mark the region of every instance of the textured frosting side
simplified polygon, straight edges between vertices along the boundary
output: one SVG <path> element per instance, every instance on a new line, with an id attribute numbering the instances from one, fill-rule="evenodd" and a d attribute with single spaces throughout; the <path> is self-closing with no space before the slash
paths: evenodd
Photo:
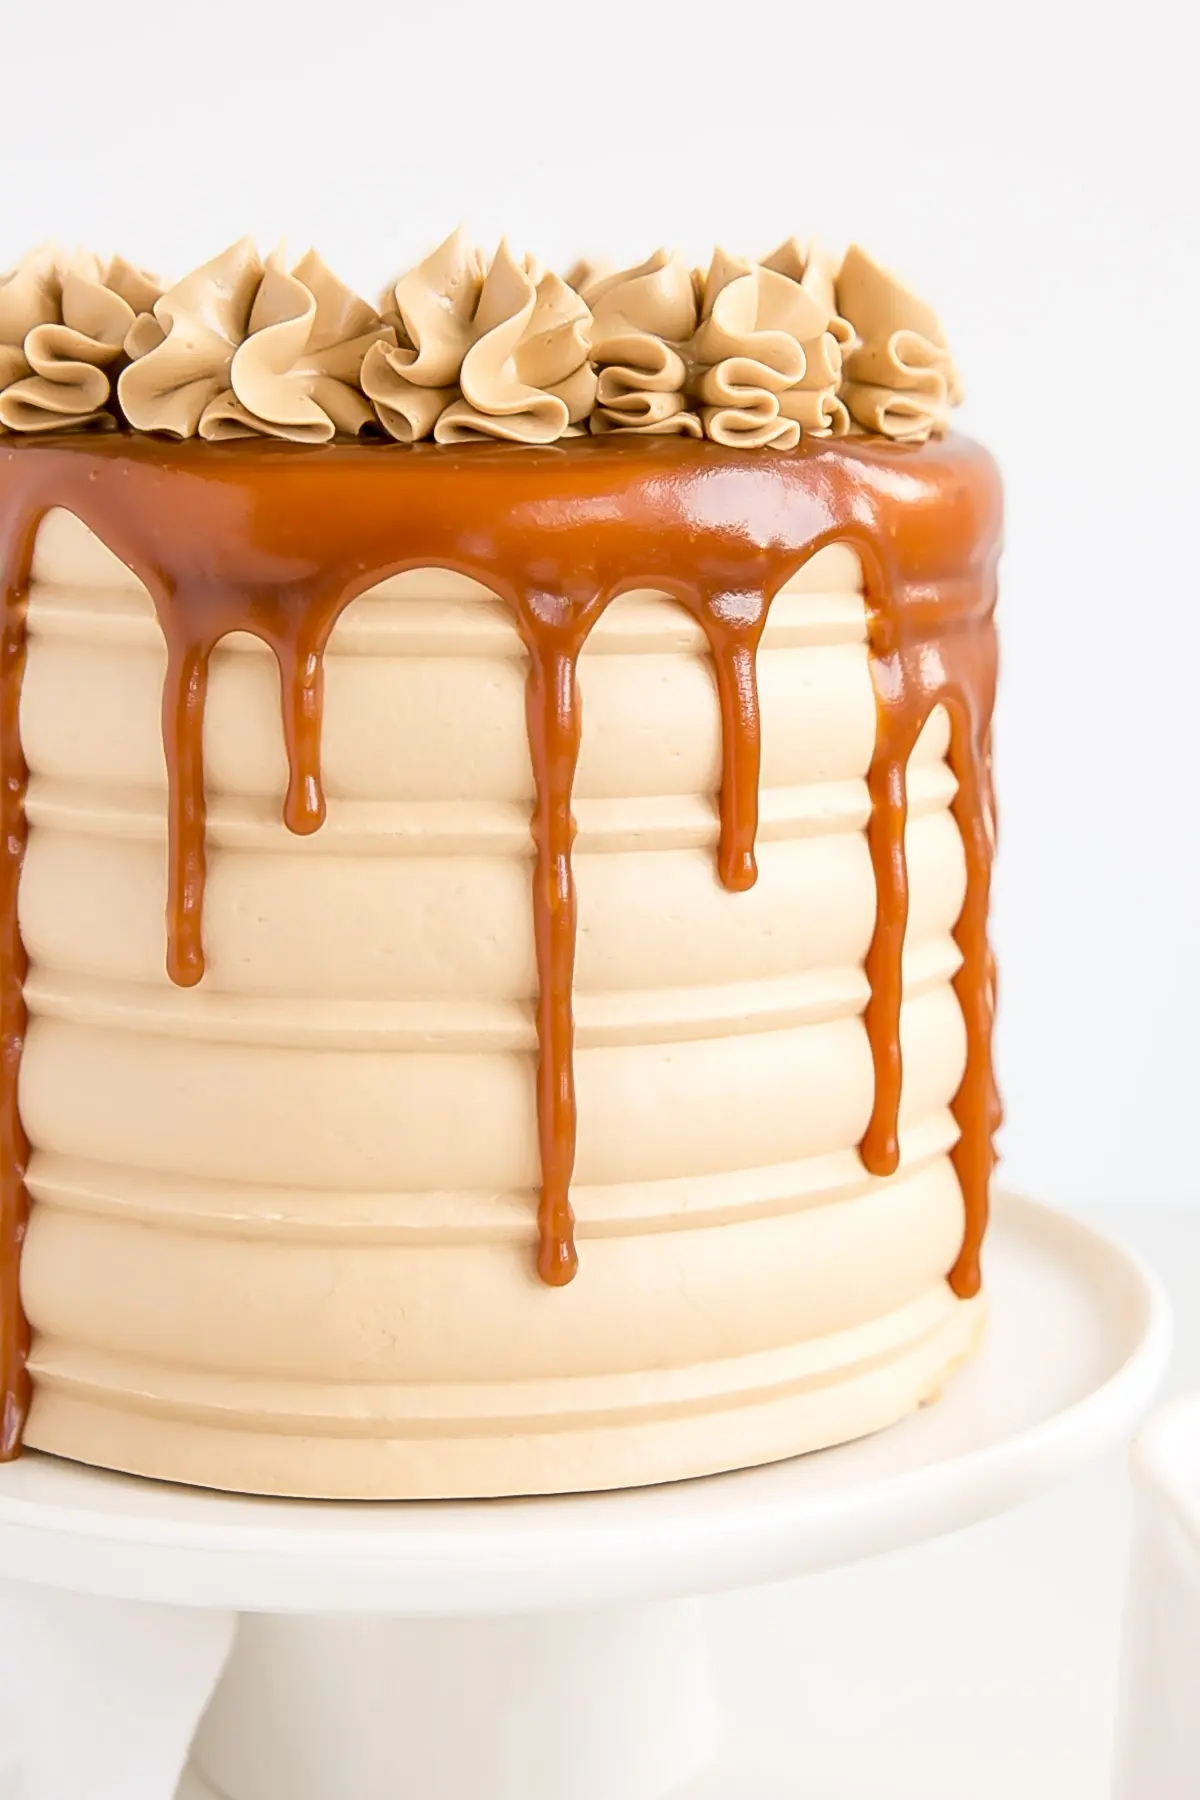
<path id="1" fill-rule="evenodd" d="M 698 324 L 697 298 L 691 272 L 678 254 L 660 249 L 640 265 L 602 278 L 582 269 L 575 276 L 592 313 L 591 356 L 598 373 L 597 402 L 589 423 L 593 433 L 632 432 L 647 435 L 684 434 L 700 437 L 703 425 L 685 397 L 688 377 L 687 349 Z"/>
<path id="2" fill-rule="evenodd" d="M 836 290 L 839 309 L 851 323 L 858 341 L 846 357 L 842 398 L 856 425 L 898 441 L 920 442 L 947 428 L 950 408 L 962 400 L 962 388 L 937 314 L 856 244 L 847 251 L 837 278 Z"/>
<path id="3" fill-rule="evenodd" d="M 251 240 L 243 239 L 169 290 L 131 326 L 125 345 L 132 360 L 118 384 L 122 410 L 135 429 L 214 439 L 260 435 L 301 442 L 326 442 L 339 433 L 354 435 L 374 419 L 358 379 L 368 347 L 388 331 L 374 310 L 340 282 L 312 251 L 289 272 L 277 253 L 263 264 Z"/>
<path id="4" fill-rule="evenodd" d="M 116 257 L 105 267 L 82 251 L 67 259 L 42 251 L 24 259 L 11 274 L 0 278 L 0 430 L 35 433 L 100 425 L 109 428 L 118 422 L 110 408 L 112 377 L 123 361 L 125 339 L 138 313 L 154 304 L 160 291 L 154 279 Z"/>
<path id="5" fill-rule="evenodd" d="M 329 643 L 323 747 L 329 818 L 310 839 L 285 831 L 277 669 L 260 642 L 235 636 L 214 653 L 205 739 L 209 800 L 205 983 L 175 989 L 163 973 L 165 785 L 160 721 L 165 649 L 147 594 L 76 521 L 59 511 L 41 527 L 31 591 L 22 737 L 31 772 L 19 923 L 32 960 L 20 1106 L 34 1146 L 23 1296 L 34 1330 L 30 1445 L 163 1477 L 285 1493 L 400 1495 L 542 1491 L 665 1479 L 792 1454 L 889 1423 L 935 1392 L 975 1338 L 981 1307 L 956 1300 L 944 1280 L 964 1229 L 948 1107 L 962 1075 L 965 1027 L 951 986 L 965 877 L 942 714 L 934 714 L 910 768 L 901 1169 L 885 1181 L 866 1175 L 857 1148 L 871 1107 L 874 1069 L 862 1016 L 876 889 L 864 835 L 875 716 L 859 562 L 844 546 L 822 551 L 775 600 L 758 655 L 764 755 L 758 886 L 733 896 L 714 879 L 720 744 L 711 663 L 697 622 L 660 596 L 642 592 L 613 602 L 581 658 L 585 726 L 574 805 L 580 925 L 575 991 L 580 1135 L 574 1199 L 587 1252 L 569 1289 L 545 1289 L 532 1271 L 538 1174 L 525 654 L 507 612 L 474 582 L 425 569 L 385 581 L 346 610 Z"/>

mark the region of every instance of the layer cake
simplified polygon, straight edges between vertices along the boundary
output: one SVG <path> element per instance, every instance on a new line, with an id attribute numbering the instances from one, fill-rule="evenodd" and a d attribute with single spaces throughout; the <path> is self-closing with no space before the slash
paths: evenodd
<path id="1" fill-rule="evenodd" d="M 534 298 L 501 372 L 539 401 L 523 411 L 467 371 L 502 311 L 481 264 L 455 382 L 412 381 L 422 350 L 412 306 L 349 319 L 355 358 L 330 359 L 310 318 L 301 387 L 332 428 L 314 439 L 235 373 L 242 347 L 279 326 L 235 257 L 243 312 L 215 398 L 144 372 L 192 312 L 165 295 L 132 312 L 97 411 L 30 416 L 0 396 L 0 555 L 6 607 L 2 683 L 3 1441 L 166 1480 L 289 1496 L 427 1497 L 555 1492 L 655 1482 L 774 1460 L 889 1425 L 937 1392 L 981 1330 L 980 1254 L 998 1114 L 989 1053 L 995 985 L 986 928 L 993 835 L 990 753 L 1000 486 L 987 454 L 944 429 L 945 348 L 915 355 L 879 300 L 827 311 L 820 353 L 802 302 L 805 266 L 752 265 L 743 350 L 719 297 L 747 274 L 688 281 L 694 318 L 647 356 L 645 308 L 613 317 L 600 276 L 561 283 L 514 261 Z M 801 375 L 773 388 L 770 344 L 791 317 Z M 887 390 L 880 331 L 900 365 L 942 382 Z M 676 263 L 632 273 L 686 308 Z M 620 401 L 668 371 L 624 430 Z M 584 359 L 562 377 L 564 333 Z M 798 429 L 760 438 L 764 416 Z"/>

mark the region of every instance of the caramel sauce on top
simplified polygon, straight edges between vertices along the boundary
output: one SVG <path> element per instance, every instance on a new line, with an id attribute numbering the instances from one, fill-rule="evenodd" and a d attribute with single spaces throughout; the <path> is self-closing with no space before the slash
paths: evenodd
<path id="1" fill-rule="evenodd" d="M 965 1203 L 965 1234 L 949 1283 L 963 1298 L 977 1292 L 998 1106 L 990 1055 L 995 983 L 986 925 L 994 832 L 989 736 L 997 667 L 993 617 L 1000 524 L 999 476 L 983 450 L 956 436 L 915 448 L 874 439 L 806 440 L 793 452 L 734 450 L 684 439 L 582 439 L 548 447 L 281 446 L 258 440 L 212 445 L 116 435 L 46 438 L 0 446 L 0 570 L 5 613 L 0 651 L 0 1057 L 4 1066 L 0 1110 L 0 1460 L 16 1454 L 28 1405 L 28 1329 L 19 1300 L 19 1259 L 29 1211 L 23 1178 L 29 1149 L 18 1112 L 17 1079 L 26 1022 L 17 890 L 26 834 L 19 713 L 27 595 L 37 526 L 50 508 L 64 507 L 86 524 L 149 589 L 168 648 L 161 717 L 169 782 L 166 962 L 171 981 L 190 987 L 204 977 L 205 796 L 201 735 L 211 654 L 225 634 L 248 631 L 269 646 L 279 666 L 289 778 L 282 816 L 292 832 L 317 832 L 326 817 L 321 775 L 322 655 L 342 610 L 383 578 L 410 569 L 440 565 L 482 582 L 509 607 L 528 653 L 527 725 L 535 788 L 533 912 L 538 978 L 539 1274 L 552 1286 L 568 1283 L 577 1269 L 570 1192 L 576 1142 L 572 1002 L 577 912 L 572 866 L 572 784 L 582 738 L 578 661 L 594 623 L 617 595 L 641 587 L 663 591 L 694 614 L 710 644 L 722 730 L 718 876 L 733 891 L 754 885 L 761 752 L 755 657 L 773 596 L 815 552 L 837 541 L 853 546 L 863 565 L 877 715 L 868 842 L 877 884 L 877 920 L 866 964 L 876 1097 L 860 1153 L 869 1172 L 886 1177 L 899 1167 L 901 961 L 909 902 L 904 840 L 908 757 L 935 706 L 946 708 L 968 887 L 954 935 L 962 960 L 953 984 L 967 1025 L 967 1066 L 952 1108 L 960 1133 L 952 1155 Z"/>

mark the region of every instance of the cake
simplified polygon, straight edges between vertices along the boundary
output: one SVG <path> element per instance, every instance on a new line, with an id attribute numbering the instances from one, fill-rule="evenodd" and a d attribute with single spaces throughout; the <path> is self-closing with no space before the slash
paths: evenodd
<path id="1" fill-rule="evenodd" d="M 0 955 L 4 1133 L 0 1199 L 0 1457 L 26 1446 L 108 1469 L 246 1493 L 363 1498 L 498 1496 L 648 1484 L 778 1460 L 889 1426 L 937 1394 L 983 1327 L 980 1263 L 998 1112 L 990 1060 L 995 977 L 987 940 L 999 480 L 988 454 L 947 427 L 959 383 L 936 315 L 861 250 L 834 261 L 791 240 L 760 263 L 717 254 L 703 274 L 661 251 L 634 270 L 554 275 L 502 248 L 486 261 L 458 233 L 369 307 L 311 255 L 292 268 L 241 243 L 170 289 L 126 263 L 37 253 L 0 284 L 0 749 L 3 759 Z"/>

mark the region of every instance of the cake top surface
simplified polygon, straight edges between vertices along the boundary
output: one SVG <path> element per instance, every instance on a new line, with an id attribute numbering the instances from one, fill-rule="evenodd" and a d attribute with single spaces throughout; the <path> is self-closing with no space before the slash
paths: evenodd
<path id="1" fill-rule="evenodd" d="M 912 443 L 942 433 L 962 389 L 938 315 L 857 245 L 840 259 L 791 237 L 759 261 L 716 250 L 703 271 L 661 248 L 635 267 L 609 272 L 583 261 L 561 276 L 503 243 L 487 258 L 459 231 L 387 286 L 375 306 L 353 292 L 311 251 L 290 266 L 281 249 L 263 259 L 251 239 L 242 239 L 171 286 L 124 261 L 47 249 L 32 252 L 0 281 L 0 434 L 25 435 L 122 426 L 135 432 L 212 441 L 254 436 L 309 444 L 360 436 L 384 443 L 453 445 L 488 440 L 540 446 L 576 435 L 702 437 L 733 449 L 793 448 L 801 438 L 867 434 Z"/>

